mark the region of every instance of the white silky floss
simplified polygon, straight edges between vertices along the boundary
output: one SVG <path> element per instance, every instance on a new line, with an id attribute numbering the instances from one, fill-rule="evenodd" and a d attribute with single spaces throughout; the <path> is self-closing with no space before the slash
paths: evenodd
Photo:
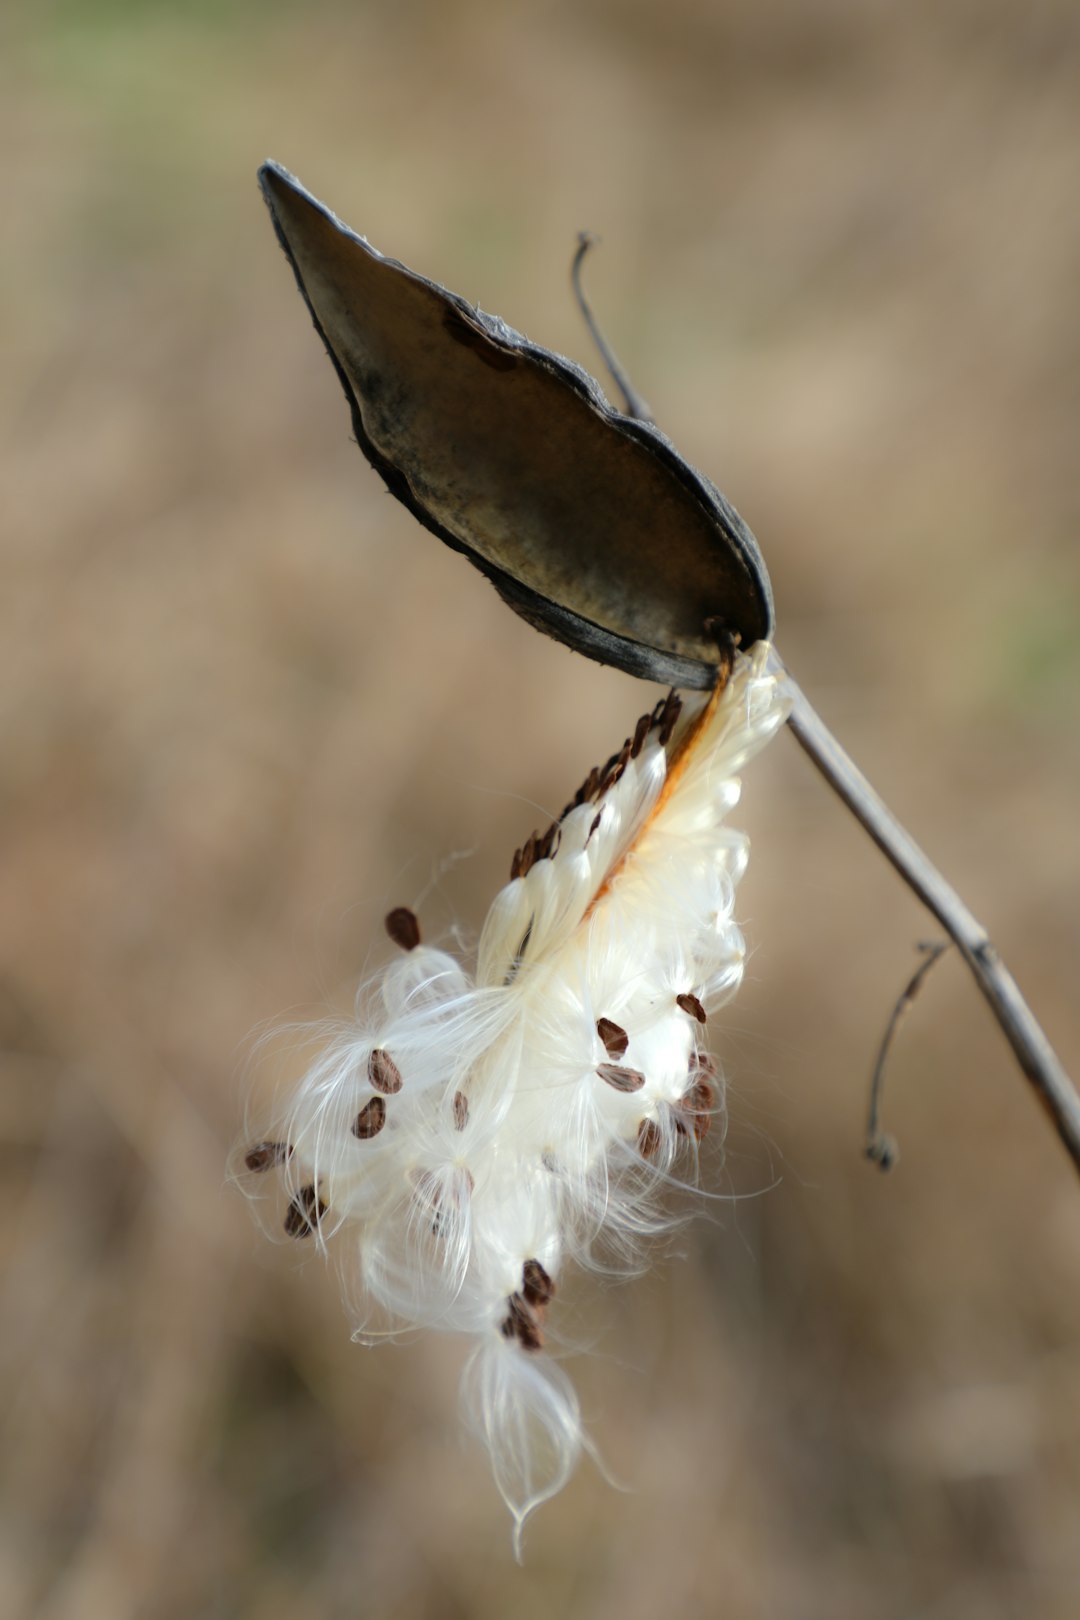
<path id="1" fill-rule="evenodd" d="M 724 825 L 741 792 L 736 773 L 778 731 L 791 705 L 767 644 L 736 658 L 721 693 L 661 704 L 542 839 L 533 838 L 515 858 L 515 875 L 490 906 L 472 977 L 447 953 L 423 944 L 411 912 L 392 912 L 387 927 L 405 951 L 303 1079 L 275 1128 L 245 1155 L 249 1172 L 280 1165 L 291 1196 L 285 1231 L 332 1241 L 360 1320 L 357 1335 L 418 1326 L 475 1337 L 464 1380 L 467 1410 L 491 1451 L 496 1481 L 514 1516 L 516 1549 L 527 1513 L 563 1487 L 585 1444 L 576 1397 L 567 1375 L 542 1354 L 545 1317 L 565 1264 L 633 1264 L 643 1238 L 665 1225 L 656 1200 L 682 1149 L 693 1156 L 719 1102 L 715 1065 L 704 1050 L 704 1019 L 736 990 L 743 972 L 744 942 L 733 916 L 735 889 L 747 862 L 748 840 Z"/>

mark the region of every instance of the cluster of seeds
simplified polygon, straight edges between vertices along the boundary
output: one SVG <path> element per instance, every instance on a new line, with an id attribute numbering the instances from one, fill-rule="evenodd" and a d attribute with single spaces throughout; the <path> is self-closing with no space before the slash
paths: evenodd
<path id="1" fill-rule="evenodd" d="M 592 768 L 582 785 L 556 821 L 552 822 L 544 833 L 534 832 L 523 847 L 515 852 L 511 866 L 511 880 L 525 876 L 537 861 L 549 858 L 559 846 L 562 824 L 573 811 L 587 804 L 598 804 L 619 781 L 631 761 L 638 758 L 650 733 L 655 731 L 660 746 L 666 748 L 671 739 L 682 710 L 682 700 L 674 690 L 660 700 L 653 711 L 640 717 L 632 735 L 625 740 L 622 749 L 611 755 L 603 766 Z M 598 815 L 591 821 L 586 843 L 600 826 Z"/>
<path id="2" fill-rule="evenodd" d="M 564 1481 L 583 1443 L 575 1396 L 559 1366 L 542 1355 L 557 1279 L 566 1263 L 633 1258 L 641 1239 L 665 1224 L 656 1196 L 687 1155 L 691 1170 L 720 1105 L 718 1069 L 704 1048 L 706 1016 L 732 994 L 742 976 L 743 942 L 733 915 L 735 889 L 746 863 L 746 840 L 723 824 L 740 791 L 735 774 L 784 720 L 785 697 L 761 647 L 735 658 L 729 681 L 708 698 L 664 697 L 603 766 L 593 770 L 557 821 L 515 853 L 510 879 L 490 907 L 471 975 L 449 954 L 425 943 L 413 911 L 397 907 L 385 921 L 398 952 L 349 1026 L 316 1060 L 277 1123 L 244 1157 L 249 1172 L 280 1171 L 287 1191 L 286 1234 L 334 1244 L 355 1265 L 366 1310 L 357 1334 L 420 1326 L 472 1335 L 477 1346 L 466 1377 L 470 1409 L 493 1454 L 498 1483 L 518 1519 Z"/>

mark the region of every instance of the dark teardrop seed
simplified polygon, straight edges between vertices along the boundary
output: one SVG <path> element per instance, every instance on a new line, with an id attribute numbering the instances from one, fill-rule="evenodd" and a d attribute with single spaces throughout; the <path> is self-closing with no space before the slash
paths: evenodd
<path id="1" fill-rule="evenodd" d="M 327 1207 L 318 1196 L 313 1185 L 303 1186 L 290 1203 L 285 1217 L 284 1228 L 287 1235 L 301 1240 L 311 1235 L 317 1223 L 326 1212 Z"/>
<path id="2" fill-rule="evenodd" d="M 656 1157 L 661 1147 L 662 1139 L 660 1130 L 655 1122 L 645 1119 L 639 1125 L 637 1140 L 638 1150 L 645 1159 L 652 1159 Z"/>
<path id="3" fill-rule="evenodd" d="M 400 1071 L 388 1053 L 383 1049 L 373 1049 L 369 1056 L 368 1065 L 368 1078 L 374 1090 L 384 1095 L 393 1095 L 400 1091 L 403 1083 Z"/>
<path id="4" fill-rule="evenodd" d="M 292 1152 L 287 1143 L 267 1141 L 256 1144 L 246 1152 L 244 1163 L 247 1170 L 254 1173 L 263 1173 L 274 1167 L 284 1164 Z"/>
<path id="5" fill-rule="evenodd" d="M 508 1314 L 501 1326 L 502 1335 L 506 1338 L 515 1340 L 527 1351 L 534 1352 L 543 1348 L 543 1334 L 540 1322 L 532 1307 L 520 1295 L 516 1293 L 508 1297 Z"/>
<path id="6" fill-rule="evenodd" d="M 645 1076 L 640 1071 L 613 1064 L 600 1064 L 596 1070 L 599 1077 L 619 1092 L 630 1093 L 641 1089 L 645 1083 Z"/>
<path id="7" fill-rule="evenodd" d="M 610 1018 L 602 1017 L 596 1023 L 597 1032 L 610 1058 L 615 1059 L 622 1057 L 627 1050 L 629 1039 L 627 1032 Z"/>
<path id="8" fill-rule="evenodd" d="M 554 1296 L 556 1289 L 555 1283 L 541 1263 L 535 1257 L 525 1261 L 523 1268 L 523 1283 L 521 1293 L 527 1304 L 534 1307 L 545 1307 Z"/>
<path id="9" fill-rule="evenodd" d="M 420 944 L 421 938 L 419 923 L 415 913 L 407 907 L 399 907 L 392 910 L 385 918 L 385 926 L 390 939 L 404 951 L 412 951 Z"/>
<path id="10" fill-rule="evenodd" d="M 374 1096 L 359 1112 L 352 1126 L 352 1132 L 358 1139 L 367 1140 L 376 1136 L 384 1128 L 386 1117 L 386 1104 L 382 1097 Z"/>
<path id="11" fill-rule="evenodd" d="M 680 1009 L 696 1019 L 703 1026 L 706 1022 L 706 1014 L 701 1002 L 696 995 L 688 992 L 680 994 L 676 997 L 676 1002 Z"/>

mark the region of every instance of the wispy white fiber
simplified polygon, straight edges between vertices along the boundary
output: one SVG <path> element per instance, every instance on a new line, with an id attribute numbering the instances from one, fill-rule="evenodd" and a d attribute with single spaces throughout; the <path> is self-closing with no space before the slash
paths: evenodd
<path id="1" fill-rule="evenodd" d="M 557 1282 L 569 1262 L 632 1267 L 639 1263 L 642 1241 L 664 1224 L 657 1194 L 701 1141 L 719 1107 L 719 1080 L 706 1043 L 706 1020 L 735 992 L 743 972 L 744 944 L 734 917 L 735 891 L 747 861 L 747 840 L 724 824 L 741 791 L 737 774 L 787 717 L 788 699 L 763 644 L 737 659 L 721 696 L 661 703 L 602 771 L 595 772 L 557 824 L 515 856 L 514 875 L 491 905 L 471 975 L 451 955 L 423 943 L 411 912 L 392 913 L 387 926 L 404 951 L 357 1004 L 355 1019 L 319 1054 L 278 1120 L 245 1153 L 249 1172 L 279 1171 L 286 1190 L 285 1230 L 333 1247 L 362 1336 L 420 1327 L 474 1337 L 464 1385 L 466 1411 L 491 1452 L 496 1481 L 515 1518 L 515 1546 L 527 1513 L 563 1486 L 586 1443 L 571 1381 L 542 1351 Z"/>

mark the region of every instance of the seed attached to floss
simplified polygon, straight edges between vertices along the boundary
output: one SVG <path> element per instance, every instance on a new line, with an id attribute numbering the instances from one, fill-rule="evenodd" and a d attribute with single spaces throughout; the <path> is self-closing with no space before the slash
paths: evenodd
<path id="1" fill-rule="evenodd" d="M 399 907 L 390 911 L 385 918 L 385 929 L 391 940 L 405 952 L 411 952 L 421 944 L 421 936 L 418 919 L 413 911 L 406 907 Z"/>
<path id="2" fill-rule="evenodd" d="M 654 1159 L 659 1152 L 662 1142 L 661 1130 L 653 1120 L 643 1119 L 638 1127 L 637 1144 L 639 1153 L 646 1159 Z"/>
<path id="3" fill-rule="evenodd" d="M 452 1100 L 452 1107 L 454 1128 L 459 1131 L 464 1131 L 468 1123 L 469 1115 L 469 1104 L 467 1096 L 462 1091 L 456 1091 Z"/>
<path id="4" fill-rule="evenodd" d="M 556 1285 L 538 1259 L 532 1258 L 525 1261 L 523 1268 L 522 1296 L 529 1305 L 535 1307 L 545 1307 L 556 1293 Z"/>
<path id="5" fill-rule="evenodd" d="M 284 1229 L 288 1236 L 301 1239 L 310 1236 L 328 1208 L 318 1196 L 314 1185 L 305 1185 L 291 1201 L 284 1220 Z"/>
<path id="6" fill-rule="evenodd" d="M 376 1095 L 360 1110 L 352 1126 L 352 1134 L 360 1140 L 369 1140 L 381 1133 L 386 1121 L 386 1104 L 381 1096 Z"/>
<path id="7" fill-rule="evenodd" d="M 618 1091 L 628 1093 L 640 1090 L 645 1084 L 645 1076 L 640 1071 L 614 1064 L 600 1064 L 596 1071 L 601 1079 Z"/>
<path id="8" fill-rule="evenodd" d="M 701 1002 L 696 995 L 688 992 L 680 994 L 676 997 L 676 1003 L 680 1009 L 696 1019 L 698 1023 L 704 1025 L 707 1020 L 706 1014 Z"/>
<path id="9" fill-rule="evenodd" d="M 245 1168 L 251 1173 L 263 1173 L 286 1162 L 292 1151 L 287 1143 L 270 1141 L 256 1144 L 246 1152 L 244 1160 Z"/>
<path id="10" fill-rule="evenodd" d="M 676 1129 L 679 1134 L 685 1136 L 693 1135 L 695 1141 L 700 1143 L 711 1129 L 717 1097 L 716 1090 L 708 1075 L 701 1073 L 676 1106 Z"/>
<path id="11" fill-rule="evenodd" d="M 516 1293 L 507 1298 L 508 1313 L 501 1325 L 501 1332 L 504 1338 L 515 1340 L 525 1351 L 536 1352 L 543 1348 L 544 1340 L 542 1326 L 537 1314 L 521 1295 Z"/>
<path id="12" fill-rule="evenodd" d="M 659 740 L 662 746 L 666 747 L 673 734 L 682 710 L 682 701 L 673 691 L 665 703 L 660 722 Z"/>
<path id="13" fill-rule="evenodd" d="M 400 1071 L 388 1053 L 384 1050 L 376 1048 L 372 1050 L 368 1060 L 368 1079 L 374 1090 L 385 1096 L 397 1094 L 402 1088 L 403 1081 Z"/>
<path id="14" fill-rule="evenodd" d="M 626 1052 L 629 1042 L 629 1037 L 626 1031 L 611 1019 L 602 1016 L 597 1022 L 597 1032 L 610 1058 L 615 1059 L 622 1057 Z"/>

